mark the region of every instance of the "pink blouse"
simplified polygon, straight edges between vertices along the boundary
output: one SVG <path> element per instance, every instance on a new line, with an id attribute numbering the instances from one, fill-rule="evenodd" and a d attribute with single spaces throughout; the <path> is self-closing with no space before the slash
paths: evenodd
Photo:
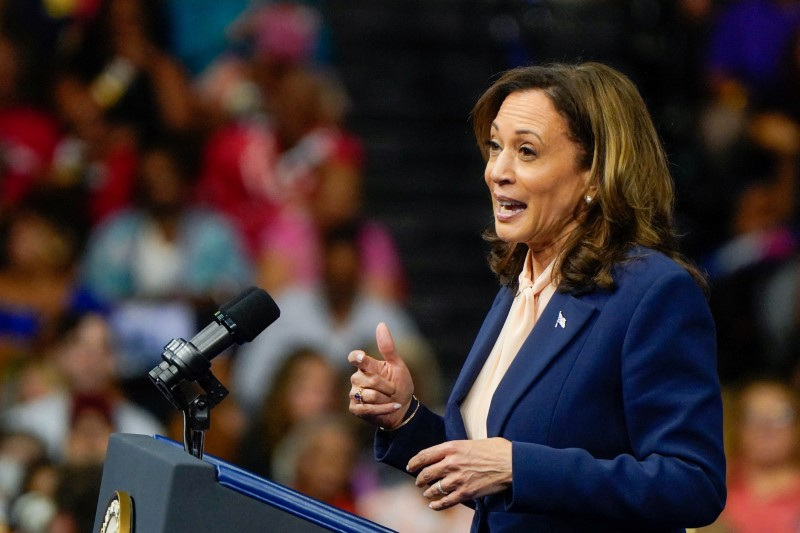
<path id="1" fill-rule="evenodd" d="M 528 336 L 556 289 L 556 284 L 552 276 L 555 260 L 551 262 L 537 278 L 533 281 L 532 258 L 530 250 L 525 261 L 525 265 L 519 276 L 519 288 L 502 329 L 493 348 L 482 369 L 460 408 L 469 439 L 480 439 L 487 438 L 487 418 L 493 395 L 520 348 Z"/>

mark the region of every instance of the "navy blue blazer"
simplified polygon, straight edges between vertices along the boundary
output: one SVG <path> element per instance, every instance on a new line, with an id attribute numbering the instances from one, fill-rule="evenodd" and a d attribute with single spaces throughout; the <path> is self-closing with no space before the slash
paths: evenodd
<path id="1" fill-rule="evenodd" d="M 640 248 L 614 270 L 615 289 L 574 296 L 556 291 L 494 394 L 487 421 L 488 437 L 502 436 L 512 442 L 512 486 L 506 491 L 476 500 L 473 531 L 680 531 L 712 522 L 723 509 L 726 497 L 720 386 L 717 378 L 715 328 L 704 294 L 685 269 L 659 252 Z M 422 406 L 413 420 L 398 432 L 376 431 L 375 458 L 402 469 L 416 452 L 442 442 L 467 438 L 459 408 L 489 354 L 502 327 L 514 296 L 509 288 L 500 289 L 456 381 L 443 418 Z"/>

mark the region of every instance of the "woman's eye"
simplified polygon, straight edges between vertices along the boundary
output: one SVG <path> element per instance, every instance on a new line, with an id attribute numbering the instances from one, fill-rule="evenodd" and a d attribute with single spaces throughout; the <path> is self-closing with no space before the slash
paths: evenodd
<path id="1" fill-rule="evenodd" d="M 523 146 L 519 148 L 519 152 L 522 156 L 527 157 L 532 157 L 536 155 L 536 153 L 531 147 L 527 146 Z"/>
<path id="2" fill-rule="evenodd" d="M 489 140 L 485 143 L 487 147 L 487 148 L 490 153 L 495 153 L 499 152 L 501 148 L 500 149 L 500 144 L 493 140 Z"/>

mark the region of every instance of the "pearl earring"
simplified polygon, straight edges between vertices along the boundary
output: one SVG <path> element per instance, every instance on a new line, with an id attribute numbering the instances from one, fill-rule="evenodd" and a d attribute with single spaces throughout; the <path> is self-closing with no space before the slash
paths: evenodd
<path id="1" fill-rule="evenodd" d="M 592 197 L 588 195 L 586 195 L 585 198 L 585 202 L 588 204 L 590 204 L 592 200 Z"/>

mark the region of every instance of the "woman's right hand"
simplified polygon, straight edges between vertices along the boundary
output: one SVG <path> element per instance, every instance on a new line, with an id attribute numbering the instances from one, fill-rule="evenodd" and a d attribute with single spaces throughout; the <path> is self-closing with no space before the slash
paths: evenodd
<path id="1" fill-rule="evenodd" d="M 381 322 L 376 329 L 377 346 L 383 360 L 374 359 L 360 350 L 352 351 L 348 356 L 348 360 L 357 370 L 351 377 L 351 383 L 349 411 L 356 416 L 385 429 L 392 429 L 401 423 L 411 403 L 414 387 L 409 370 L 397 353 L 394 341 L 385 323 Z"/>

